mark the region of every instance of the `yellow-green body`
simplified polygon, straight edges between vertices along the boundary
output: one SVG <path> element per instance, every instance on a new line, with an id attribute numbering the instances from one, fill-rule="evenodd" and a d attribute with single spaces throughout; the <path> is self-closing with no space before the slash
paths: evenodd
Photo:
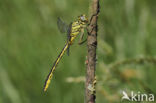
<path id="1" fill-rule="evenodd" d="M 54 64 L 53 65 L 53 66 L 48 76 L 47 77 L 46 82 L 45 80 L 44 91 L 46 91 L 49 86 L 51 80 L 53 76 L 53 73 L 57 65 L 65 52 L 70 45 L 72 45 L 73 42 L 79 33 L 84 29 L 87 22 L 87 18 L 84 16 L 86 15 L 83 15 L 79 17 L 78 20 L 78 21 L 73 22 L 71 25 L 70 34 L 70 38 L 69 38 L 61 52 L 57 58 Z M 83 16 L 83 19 L 85 19 L 84 22 L 81 17 Z"/>

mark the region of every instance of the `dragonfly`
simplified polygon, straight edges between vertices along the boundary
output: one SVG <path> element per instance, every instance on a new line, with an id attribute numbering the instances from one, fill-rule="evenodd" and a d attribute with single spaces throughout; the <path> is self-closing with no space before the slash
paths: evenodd
<path id="1" fill-rule="evenodd" d="M 82 34 L 80 35 L 79 44 L 82 44 L 83 43 L 82 38 L 83 40 L 84 30 L 85 29 L 88 22 L 88 19 L 85 14 L 81 14 L 83 15 L 78 16 L 77 20 L 73 22 L 72 22 L 68 25 L 63 21 L 59 18 L 58 17 L 57 23 L 59 30 L 63 33 L 67 33 L 67 40 L 64 47 L 58 56 L 51 69 L 46 79 L 43 90 L 45 91 L 43 92 L 46 92 L 50 84 L 51 80 L 53 76 L 54 70 L 55 72 L 56 67 L 61 59 L 65 52 L 67 51 L 68 56 L 69 54 L 69 49 L 71 45 L 72 45 L 74 41 L 77 36 L 77 35 Z"/>

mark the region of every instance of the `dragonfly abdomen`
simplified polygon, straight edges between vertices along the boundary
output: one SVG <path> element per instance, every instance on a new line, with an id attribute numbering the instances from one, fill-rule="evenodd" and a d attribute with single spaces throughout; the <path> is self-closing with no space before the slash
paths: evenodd
<path id="1" fill-rule="evenodd" d="M 61 59 L 63 55 L 67 49 L 69 45 L 69 43 L 66 43 L 66 44 L 57 58 L 52 67 L 49 74 L 48 74 L 47 78 L 45 82 L 44 89 L 44 93 L 46 91 L 49 86 L 51 80 L 53 76 L 53 72 L 54 72 L 57 65 Z"/>

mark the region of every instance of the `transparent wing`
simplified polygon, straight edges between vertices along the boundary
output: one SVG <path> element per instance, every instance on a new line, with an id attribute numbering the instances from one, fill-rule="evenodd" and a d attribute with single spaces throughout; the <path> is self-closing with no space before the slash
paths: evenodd
<path id="1" fill-rule="evenodd" d="M 59 29 L 61 33 L 67 33 L 69 28 L 69 25 L 62 21 L 61 18 L 58 17 L 57 23 L 58 29 Z"/>
<path id="2" fill-rule="evenodd" d="M 69 43 L 71 36 L 70 35 L 72 27 L 72 23 L 71 22 L 67 31 L 67 40 Z M 67 54 L 69 57 L 70 44 L 67 49 Z"/>

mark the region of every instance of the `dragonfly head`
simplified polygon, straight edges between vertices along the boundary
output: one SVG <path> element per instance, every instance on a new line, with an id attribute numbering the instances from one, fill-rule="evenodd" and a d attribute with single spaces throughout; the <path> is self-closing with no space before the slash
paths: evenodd
<path id="1" fill-rule="evenodd" d="M 87 22 L 88 24 L 88 19 L 85 14 L 80 15 L 78 18 L 80 22 L 81 20 L 81 22 L 86 24 Z"/>

